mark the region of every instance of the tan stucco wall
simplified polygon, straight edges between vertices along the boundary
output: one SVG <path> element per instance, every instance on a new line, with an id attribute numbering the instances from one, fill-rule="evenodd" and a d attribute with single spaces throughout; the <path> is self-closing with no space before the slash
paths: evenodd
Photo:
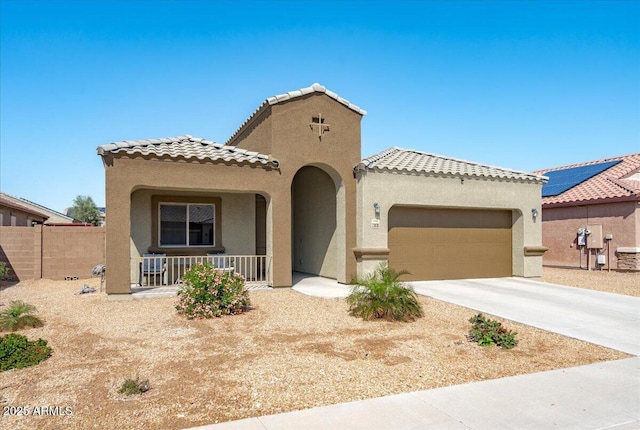
<path id="1" fill-rule="evenodd" d="M 264 151 L 271 147 L 270 153 L 280 161 L 280 168 L 268 170 L 253 166 L 168 159 L 162 160 L 124 157 L 108 155 L 104 157 L 106 181 L 106 205 L 109 209 L 109 222 L 107 226 L 107 292 L 111 294 L 129 294 L 131 243 L 131 193 L 137 189 L 150 188 L 212 193 L 245 192 L 263 194 L 267 200 L 267 253 L 273 256 L 273 286 L 290 286 L 292 266 L 291 185 L 294 177 L 300 168 L 311 165 L 321 168 L 331 176 L 338 191 L 336 209 L 337 219 L 336 240 L 338 281 L 347 282 L 356 271 L 356 262 L 352 250 L 356 245 L 356 185 L 352 170 L 354 165 L 360 161 L 360 115 L 324 94 L 314 94 L 266 107 L 251 123 L 255 129 L 245 139 L 232 142 L 244 148 Z M 309 122 L 320 112 L 332 129 L 319 140 L 317 133 L 310 129 Z M 260 139 L 270 139 L 270 143 L 262 143 Z"/>
<path id="2" fill-rule="evenodd" d="M 467 178 L 432 177 L 423 175 L 368 171 L 358 173 L 358 247 L 362 249 L 385 249 L 388 245 L 388 215 L 390 208 L 396 205 L 431 207 L 480 209 L 506 209 L 512 211 L 513 224 L 512 228 L 513 248 L 512 262 L 514 276 L 531 277 L 538 277 L 542 275 L 542 258 L 538 256 L 524 256 L 524 246 L 540 246 L 542 240 L 540 219 L 534 222 L 530 209 L 535 208 L 540 212 L 541 184 L 536 184 Z M 372 270 L 381 261 L 387 261 L 383 256 L 379 258 L 363 260 L 358 263 L 358 275 L 363 276 Z M 379 228 L 372 228 L 372 220 L 375 216 L 373 202 L 380 204 Z"/>
<path id="3" fill-rule="evenodd" d="M 613 237 L 609 254 L 611 268 L 616 269 L 617 265 L 616 249 L 622 247 L 640 247 L 640 206 L 634 201 L 614 203 L 565 207 L 545 208 L 542 215 L 543 245 L 549 248 L 543 259 L 545 265 L 580 267 L 582 258 L 582 266 L 586 268 L 586 247 L 577 247 L 577 230 L 593 224 L 603 226 L 603 235 L 611 233 Z M 606 244 L 602 251 L 607 254 Z M 593 258 L 590 265 L 593 268 Z"/>

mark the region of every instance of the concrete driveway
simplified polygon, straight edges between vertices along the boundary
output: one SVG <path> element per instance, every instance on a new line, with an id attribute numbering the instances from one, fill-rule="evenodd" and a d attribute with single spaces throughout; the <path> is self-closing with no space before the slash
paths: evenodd
<path id="1" fill-rule="evenodd" d="M 639 356 L 640 354 L 640 298 L 558 285 L 520 278 L 493 278 L 464 280 L 410 282 L 416 293 L 476 310 L 502 318 L 522 323 Z"/>

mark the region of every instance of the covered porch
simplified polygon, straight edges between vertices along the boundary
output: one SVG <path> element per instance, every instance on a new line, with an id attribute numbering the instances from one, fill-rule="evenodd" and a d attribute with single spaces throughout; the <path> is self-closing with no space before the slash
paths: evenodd
<path id="1" fill-rule="evenodd" d="M 260 194 L 245 192 L 202 192 L 185 189 L 173 189 L 139 188 L 131 193 L 130 204 L 130 285 L 132 289 L 161 288 L 181 284 L 184 274 L 194 266 L 206 262 L 221 270 L 241 275 L 249 285 L 272 285 L 272 258 L 267 253 L 267 199 Z"/>

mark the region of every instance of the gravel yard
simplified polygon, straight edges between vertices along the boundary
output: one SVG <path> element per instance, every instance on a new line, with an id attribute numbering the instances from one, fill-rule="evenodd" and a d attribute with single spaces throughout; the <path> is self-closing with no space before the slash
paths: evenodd
<path id="1" fill-rule="evenodd" d="M 204 321 L 187 320 L 175 313 L 175 298 L 127 301 L 109 301 L 104 293 L 73 295 L 84 283 L 99 288 L 98 279 L 74 281 L 31 280 L 2 290 L 0 303 L 21 299 L 36 306 L 45 327 L 20 331 L 31 339 L 40 337 L 48 340 L 55 353 L 37 366 L 0 373 L 0 402 L 5 407 L 71 407 L 71 416 L 1 416 L 0 428 L 80 429 L 95 428 L 182 428 L 343 402 L 623 358 L 626 354 L 510 322 L 504 325 L 517 331 L 520 343 L 513 351 L 479 347 L 465 339 L 473 311 L 421 296 L 426 316 L 412 323 L 364 322 L 348 315 L 345 300 L 308 297 L 289 289 L 251 292 L 253 309 L 246 314 Z M 597 274 L 575 271 L 545 270 L 545 281 L 573 285 L 603 285 L 605 280 L 612 281 L 612 292 L 629 279 L 627 290 L 633 293 L 636 277 L 612 273 Z M 149 379 L 151 391 L 128 398 L 116 392 L 125 379 L 139 377 Z"/>
<path id="2" fill-rule="evenodd" d="M 640 297 L 640 273 L 628 272 L 618 272 L 614 271 L 608 272 L 605 270 L 593 270 L 589 271 L 580 269 L 571 269 L 544 267 L 542 280 L 546 282 L 607 292 L 632 296 Z"/>

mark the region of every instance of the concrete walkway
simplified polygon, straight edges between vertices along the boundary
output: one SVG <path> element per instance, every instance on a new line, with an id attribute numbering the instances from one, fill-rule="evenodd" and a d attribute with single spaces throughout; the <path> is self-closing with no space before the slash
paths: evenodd
<path id="1" fill-rule="evenodd" d="M 459 305 L 507 319 L 636 355 L 640 355 L 640 298 L 552 284 L 520 278 L 499 278 L 497 279 L 486 279 L 410 282 L 416 293 Z"/>
<path id="2" fill-rule="evenodd" d="M 471 429 L 478 430 L 509 429 L 610 429 L 623 430 L 640 429 L 640 357 L 627 359 L 429 390 L 402 394 L 200 427 L 199 429 L 225 430 L 336 429 Z M 478 280 L 412 282 L 416 292 L 494 315 L 630 353 L 640 355 L 640 299 L 631 297 L 555 285 L 517 278 Z M 298 275 L 293 290 L 319 297 L 335 298 L 346 297 L 349 287 L 327 279 Z"/>

